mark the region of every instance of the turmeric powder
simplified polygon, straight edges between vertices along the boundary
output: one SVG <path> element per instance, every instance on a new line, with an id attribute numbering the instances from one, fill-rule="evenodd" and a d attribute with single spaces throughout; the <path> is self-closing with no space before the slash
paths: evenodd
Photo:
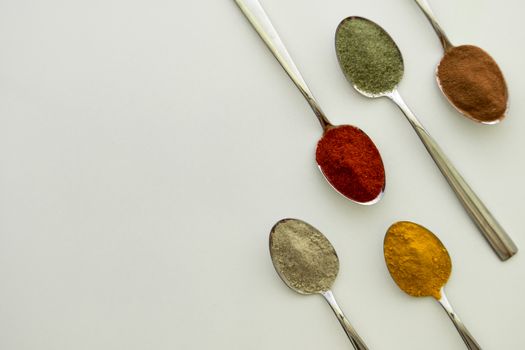
<path id="1" fill-rule="evenodd" d="M 398 286 L 409 295 L 417 297 L 430 296 L 441 300 L 441 290 L 448 280 L 451 273 L 451 262 L 449 254 L 441 242 L 432 232 L 417 224 L 410 222 L 397 222 L 388 229 L 384 242 L 384 255 L 388 270 Z"/>

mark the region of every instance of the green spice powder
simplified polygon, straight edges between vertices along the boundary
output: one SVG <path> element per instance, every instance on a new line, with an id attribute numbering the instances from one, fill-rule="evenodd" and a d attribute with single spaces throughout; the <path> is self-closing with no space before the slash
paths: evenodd
<path id="1" fill-rule="evenodd" d="M 363 18 L 351 17 L 342 21 L 337 30 L 336 37 L 336 51 L 342 70 L 349 81 L 359 90 L 365 93 L 375 95 L 392 91 L 400 81 L 404 71 L 402 55 L 395 43 L 388 34 L 376 24 Z"/>
<path id="2" fill-rule="evenodd" d="M 285 219 L 276 224 L 272 231 L 270 238 L 270 250 L 273 263 L 278 273 L 286 284 L 299 293 L 308 294 L 323 292 L 329 290 L 334 282 L 339 270 L 339 263 L 338 258 L 332 245 L 324 235 L 312 226 L 302 221 L 294 219 Z"/>

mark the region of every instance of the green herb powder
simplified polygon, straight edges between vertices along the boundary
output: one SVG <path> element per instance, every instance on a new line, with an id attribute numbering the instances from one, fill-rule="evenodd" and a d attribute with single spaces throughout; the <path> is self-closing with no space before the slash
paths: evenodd
<path id="1" fill-rule="evenodd" d="M 331 244 L 323 234 L 310 225 L 302 221 L 293 219 L 284 219 L 275 225 L 270 236 L 270 250 L 273 263 L 278 273 L 286 284 L 299 293 L 310 294 L 328 291 L 334 282 L 339 270 L 339 261 L 334 249 Z"/>
<path id="2" fill-rule="evenodd" d="M 365 93 L 375 95 L 392 91 L 400 81 L 404 72 L 402 55 L 395 43 L 388 34 L 376 24 L 366 19 L 357 17 L 351 17 L 342 21 L 337 30 L 336 37 L 336 51 L 342 70 L 349 81 L 359 90 Z"/>

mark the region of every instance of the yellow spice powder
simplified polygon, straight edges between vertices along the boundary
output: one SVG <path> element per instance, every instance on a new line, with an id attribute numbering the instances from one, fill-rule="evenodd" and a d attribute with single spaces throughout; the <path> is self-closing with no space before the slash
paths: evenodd
<path id="1" fill-rule="evenodd" d="M 410 222 L 398 222 L 389 228 L 385 237 L 384 246 L 384 254 L 386 263 L 389 271 L 392 277 L 398 286 L 409 295 L 418 297 L 427 296 L 431 296 L 439 300 L 441 297 L 441 289 L 447 282 L 451 273 L 451 261 L 448 252 L 439 239 L 431 232 L 425 228 L 417 224 Z"/>

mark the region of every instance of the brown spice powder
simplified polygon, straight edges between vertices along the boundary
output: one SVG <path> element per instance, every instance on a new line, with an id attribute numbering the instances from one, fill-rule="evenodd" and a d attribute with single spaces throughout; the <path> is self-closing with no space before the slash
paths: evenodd
<path id="1" fill-rule="evenodd" d="M 463 45 L 448 50 L 438 67 L 437 73 L 442 90 L 451 102 L 460 110 L 475 120 L 488 123 L 496 121 L 504 117 L 508 102 L 508 90 L 502 72 L 492 57 L 480 48 L 472 45 Z"/>

